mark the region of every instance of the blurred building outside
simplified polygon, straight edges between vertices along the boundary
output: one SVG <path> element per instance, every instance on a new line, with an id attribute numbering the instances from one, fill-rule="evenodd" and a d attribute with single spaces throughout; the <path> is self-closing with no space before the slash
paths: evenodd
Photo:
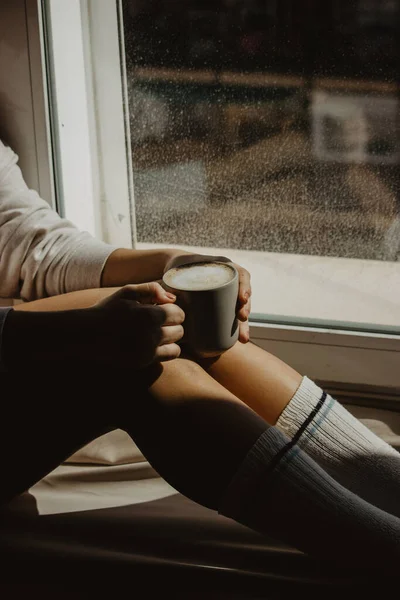
<path id="1" fill-rule="evenodd" d="M 356 260 L 369 274 L 368 294 L 374 294 L 378 285 L 383 287 L 389 273 L 383 267 L 386 262 L 394 285 L 400 286 L 400 274 L 389 266 L 400 258 L 399 97 L 398 79 L 400 3 L 396 0 L 327 1 L 322 4 L 314 0 L 259 1 L 255 0 L 140 2 L 126 1 L 124 11 L 137 236 L 142 246 L 166 244 L 251 253 L 273 257 L 275 253 L 291 256 L 297 265 L 297 256 Z M 393 321 L 400 318 L 398 304 L 388 310 Z"/>

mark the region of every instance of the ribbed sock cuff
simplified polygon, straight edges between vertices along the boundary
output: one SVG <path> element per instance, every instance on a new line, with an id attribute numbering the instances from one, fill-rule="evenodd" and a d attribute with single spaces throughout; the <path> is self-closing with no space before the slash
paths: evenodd
<path id="1" fill-rule="evenodd" d="M 330 411 L 335 401 L 311 380 L 305 376 L 295 394 L 280 416 L 275 426 L 290 438 L 296 437 L 296 442 L 300 441 L 300 437 L 305 430 L 314 427 L 321 419 L 325 418 Z"/>
<path id="2" fill-rule="evenodd" d="M 304 377 L 297 391 L 278 419 L 276 427 L 294 441 L 305 451 L 310 451 L 310 444 L 313 443 L 314 449 L 311 455 L 329 455 L 331 461 L 340 462 L 346 457 L 366 455 L 373 450 L 381 453 L 394 455 L 396 451 L 361 423 L 338 402 L 320 388 L 312 381 L 306 377 Z"/>

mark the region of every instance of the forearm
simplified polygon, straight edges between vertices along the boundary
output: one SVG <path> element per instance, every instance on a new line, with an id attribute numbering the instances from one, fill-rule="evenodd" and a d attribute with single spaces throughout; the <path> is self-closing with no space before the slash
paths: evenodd
<path id="1" fill-rule="evenodd" d="M 161 279 L 166 265 L 172 258 L 189 253 L 182 250 L 172 249 L 138 250 L 126 249 L 118 249 L 113 252 L 106 261 L 102 274 L 101 285 L 103 287 L 121 286 L 129 284 L 137 284 L 152 281 L 156 281 Z"/>
<path id="2" fill-rule="evenodd" d="M 2 340 L 2 356 L 5 366 L 10 369 L 21 368 L 28 368 L 35 364 L 66 360 L 77 357 L 85 351 L 82 343 L 85 337 L 80 334 L 88 327 L 90 314 L 81 310 L 73 310 L 49 312 L 39 312 L 11 310 L 8 314 L 4 325 Z"/>

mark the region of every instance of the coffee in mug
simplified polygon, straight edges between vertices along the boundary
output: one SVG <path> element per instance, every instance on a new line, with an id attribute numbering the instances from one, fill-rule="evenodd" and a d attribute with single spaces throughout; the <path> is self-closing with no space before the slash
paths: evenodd
<path id="1" fill-rule="evenodd" d="M 182 341 L 190 347 L 191 351 L 200 356 L 217 356 L 234 345 L 238 339 L 239 325 L 236 315 L 236 309 L 239 285 L 238 278 L 238 273 L 234 266 L 226 263 L 209 261 L 211 262 L 191 263 L 172 268 L 163 275 L 163 283 L 165 288 L 177 296 L 177 304 L 185 311 L 185 320 L 183 324 L 185 333 Z"/>

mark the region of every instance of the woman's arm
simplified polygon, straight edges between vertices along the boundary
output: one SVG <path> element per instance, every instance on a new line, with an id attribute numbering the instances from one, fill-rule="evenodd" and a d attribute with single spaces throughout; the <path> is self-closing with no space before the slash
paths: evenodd
<path id="1" fill-rule="evenodd" d="M 145 251 L 139 250 L 121 249 L 117 249 L 108 257 L 103 270 L 101 282 L 101 287 L 107 287 L 118 286 L 133 283 L 139 283 L 160 280 L 164 272 L 166 266 L 174 257 L 191 254 L 182 250 L 172 249 L 158 249 Z"/>
<path id="2" fill-rule="evenodd" d="M 142 369 L 155 361 L 175 359 L 180 353 L 180 347 L 175 343 L 182 338 L 184 313 L 174 302 L 175 298 L 169 294 L 158 284 L 154 282 L 149 284 L 125 286 L 116 290 L 94 290 L 78 292 L 18 305 L 9 311 L 0 308 L 0 319 L 3 323 L 0 341 L 2 368 L 22 371 L 48 363 L 67 364 L 96 364 L 104 367 Z M 91 298 L 86 297 L 89 292 Z"/>
<path id="3" fill-rule="evenodd" d="M 0 297 L 21 298 L 28 301 L 85 289 L 120 286 L 160 280 L 168 265 L 173 266 L 179 258 L 191 261 L 219 258 L 193 254 L 177 249 L 162 249 L 146 251 L 115 247 L 96 239 L 87 232 L 79 230 L 72 222 L 62 218 L 34 191 L 28 188 L 17 165 L 18 157 L 11 149 L 4 146 L 0 140 Z"/>
<path id="4" fill-rule="evenodd" d="M 12 150 L 3 145 L 0 140 L 0 297 L 20 297 L 26 301 L 85 288 L 99 287 L 103 267 L 114 247 L 93 238 L 89 233 L 80 230 L 69 221 L 60 217 L 36 192 L 28 188 L 17 165 L 18 158 Z"/>
<path id="5" fill-rule="evenodd" d="M 186 253 L 180 250 L 167 250 L 139 251 L 112 246 L 94 238 L 89 233 L 79 230 L 72 222 L 62 218 L 34 191 L 28 188 L 17 165 L 18 156 L 0 141 L 0 297 L 20 297 L 25 300 L 32 300 L 79 290 L 102 287 L 120 286 L 130 283 L 139 283 L 161 279 L 166 264 L 174 257 Z"/>

